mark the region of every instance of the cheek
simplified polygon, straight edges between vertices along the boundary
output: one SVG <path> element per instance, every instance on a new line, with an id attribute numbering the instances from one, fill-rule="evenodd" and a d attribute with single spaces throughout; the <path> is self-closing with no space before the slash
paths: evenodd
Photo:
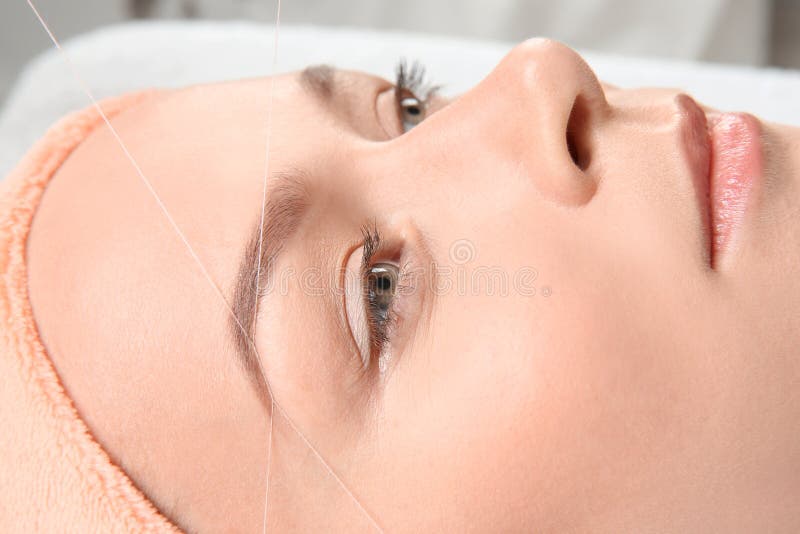
<path id="1" fill-rule="evenodd" d="M 645 458 L 652 455 L 664 457 L 671 447 L 680 447 L 686 434 L 680 431 L 679 420 L 691 407 L 685 384 L 692 383 L 691 368 L 684 363 L 685 348 L 671 341 L 669 325 L 648 325 L 645 304 L 638 305 L 634 295 L 648 293 L 629 283 L 626 290 L 615 286 L 613 274 L 601 285 L 594 276 L 569 279 L 565 269 L 550 296 L 513 294 L 488 296 L 439 296 L 430 337 L 406 353 L 387 387 L 383 405 L 386 426 L 378 432 L 383 448 L 396 451 L 383 473 L 395 472 L 399 480 L 412 486 L 420 507 L 428 496 L 451 495 L 454 502 L 490 516 L 500 515 L 533 520 L 556 516 L 566 503 L 573 504 L 594 490 L 586 484 L 593 480 L 619 487 L 654 468 Z M 502 504 L 484 498 L 489 494 L 500 496 Z M 656 421 L 660 432 L 651 431 Z"/>
<path id="2" fill-rule="evenodd" d="M 374 447 L 384 453 L 379 470 L 386 487 L 395 490 L 391 498 L 398 509 L 430 510 L 430 516 L 418 515 L 420 530 L 504 529 L 498 518 L 530 501 L 532 494 L 527 482 L 541 470 L 542 459 L 535 446 L 537 421 L 533 409 L 537 397 L 549 387 L 535 369 L 536 349 L 540 342 L 530 325 L 531 303 L 510 295 L 505 297 L 440 297 L 430 336 L 412 345 L 395 368 L 382 399 L 382 416 Z M 518 528 L 520 516 L 514 512 L 515 524 Z"/>

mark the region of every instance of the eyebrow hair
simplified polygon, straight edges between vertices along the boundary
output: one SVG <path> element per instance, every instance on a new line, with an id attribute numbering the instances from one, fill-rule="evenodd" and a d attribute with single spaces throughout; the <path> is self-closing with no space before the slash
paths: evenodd
<path id="1" fill-rule="evenodd" d="M 335 89 L 337 70 L 329 65 L 316 65 L 305 68 L 300 74 L 300 79 L 301 85 L 320 101 L 324 103 L 328 102 L 331 98 Z"/>
<path id="2" fill-rule="evenodd" d="M 230 324 L 240 363 L 261 394 L 268 395 L 268 386 L 262 373 L 255 345 L 256 316 L 259 300 L 270 286 L 276 261 L 285 244 L 298 227 L 309 205 L 309 193 L 307 187 L 307 174 L 301 170 L 294 169 L 290 171 L 274 173 L 270 179 L 272 186 L 269 190 L 264 210 L 263 226 L 259 217 L 251 232 L 242 256 L 234 286 L 232 304 L 233 316 L 230 316 Z"/>

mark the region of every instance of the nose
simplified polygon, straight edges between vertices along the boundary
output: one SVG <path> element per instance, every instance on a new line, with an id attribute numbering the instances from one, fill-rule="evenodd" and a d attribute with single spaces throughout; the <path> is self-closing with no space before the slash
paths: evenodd
<path id="1" fill-rule="evenodd" d="M 515 47 L 483 81 L 453 104 L 451 112 L 456 113 L 460 105 L 471 111 L 464 115 L 475 121 L 469 130 L 489 132 L 483 138 L 497 152 L 501 152 L 517 161 L 521 173 L 534 182 L 538 190 L 551 200 L 568 205 L 582 205 L 592 198 L 597 188 L 598 172 L 593 164 L 593 149 L 598 129 L 610 112 L 601 84 L 591 69 L 577 53 L 563 44 L 547 39 L 531 39 Z"/>

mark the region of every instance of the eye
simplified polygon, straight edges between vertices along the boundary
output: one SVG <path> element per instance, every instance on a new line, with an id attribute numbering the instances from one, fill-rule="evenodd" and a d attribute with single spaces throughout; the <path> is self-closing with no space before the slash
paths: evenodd
<path id="1" fill-rule="evenodd" d="M 426 284 L 420 284 L 417 277 L 422 276 L 427 280 L 427 266 L 432 264 L 432 259 L 425 254 L 418 232 L 411 223 L 405 222 L 397 227 L 384 228 L 387 232 L 384 240 L 375 225 L 362 226 L 362 242 L 351 250 L 345 262 L 342 277 L 343 289 L 343 316 L 349 328 L 351 345 L 360 357 L 359 371 L 364 375 L 382 376 L 384 371 L 401 355 L 423 311 L 424 291 Z M 374 370 L 379 372 L 374 375 L 368 370 Z"/>
<path id="2" fill-rule="evenodd" d="M 362 264 L 361 266 L 365 315 L 369 337 L 370 353 L 370 360 L 373 355 L 380 355 L 390 339 L 390 331 L 395 317 L 394 312 L 394 305 L 401 273 L 399 267 L 391 263 L 385 262 L 372 262 L 375 257 L 381 249 L 381 238 L 376 227 L 372 229 L 366 227 L 361 230 L 364 237 Z"/>
<path id="3" fill-rule="evenodd" d="M 395 96 L 400 120 L 405 133 L 425 120 L 427 113 L 428 102 L 436 92 L 438 88 L 429 84 L 426 80 L 426 71 L 424 66 L 416 61 L 410 68 L 405 61 L 401 59 L 396 68 L 397 77 L 395 85 Z"/>
<path id="4" fill-rule="evenodd" d="M 345 276 L 345 307 L 348 324 L 356 346 L 361 357 L 363 369 L 369 368 L 373 362 L 378 365 L 379 370 L 386 359 L 390 346 L 395 340 L 396 328 L 401 322 L 403 294 L 401 290 L 404 270 L 396 261 L 402 257 L 402 253 L 391 243 L 382 243 L 377 229 L 362 227 L 364 241 L 358 252 L 351 254 L 346 266 L 346 271 L 356 276 Z"/>
<path id="5" fill-rule="evenodd" d="M 399 103 L 400 112 L 404 130 L 406 132 L 423 121 L 425 117 L 425 103 L 412 95 L 401 99 Z"/>
<path id="6" fill-rule="evenodd" d="M 367 311 L 370 323 L 380 327 L 385 327 L 389 321 L 393 303 L 396 293 L 400 274 L 397 266 L 386 263 L 379 263 L 369 268 L 367 274 L 366 287 Z"/>

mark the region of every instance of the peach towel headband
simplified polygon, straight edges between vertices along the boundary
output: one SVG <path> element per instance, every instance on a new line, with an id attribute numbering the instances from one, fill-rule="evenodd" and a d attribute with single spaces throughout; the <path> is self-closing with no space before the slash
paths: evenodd
<path id="1" fill-rule="evenodd" d="M 157 510 L 95 440 L 65 391 L 39 336 L 28 296 L 26 254 L 26 243 L 34 215 L 48 182 L 76 147 L 98 127 L 105 125 L 94 107 L 65 117 L 44 136 L 0 186 L 0 530 L 7 532 L 178 532 L 177 528 Z M 147 92 L 105 101 L 100 105 L 110 118 L 148 97 Z"/>

